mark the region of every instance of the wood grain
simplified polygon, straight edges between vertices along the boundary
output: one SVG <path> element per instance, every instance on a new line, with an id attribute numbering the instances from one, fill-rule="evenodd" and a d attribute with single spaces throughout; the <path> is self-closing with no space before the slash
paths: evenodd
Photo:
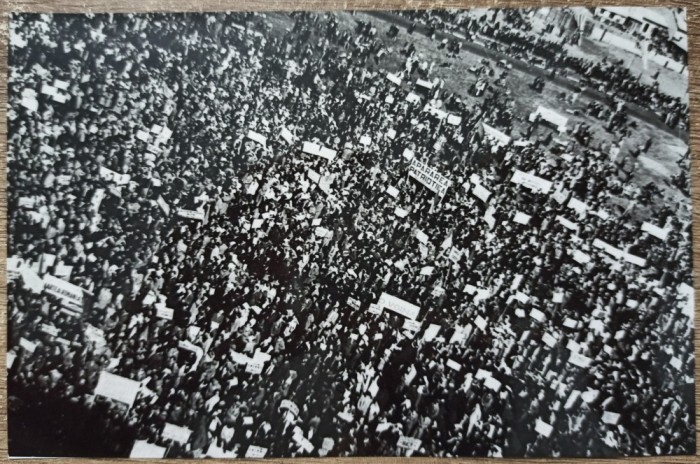
<path id="1" fill-rule="evenodd" d="M 5 352 L 7 340 L 7 297 L 6 274 L 7 232 L 7 178 L 6 165 L 7 143 L 7 89 L 8 19 L 11 12 L 97 13 L 104 12 L 178 12 L 327 10 L 384 10 L 407 9 L 483 7 L 606 6 L 618 5 L 631 6 L 670 6 L 686 8 L 688 17 L 689 73 L 691 117 L 690 131 L 692 192 L 694 235 L 693 263 L 696 270 L 700 268 L 700 164 L 700 57 L 700 3 L 695 0 L 685 0 L 666 2 L 650 0 L 635 0 L 631 1 L 607 0 L 601 3 L 590 0 L 490 1 L 443 0 L 439 1 L 417 0 L 268 0 L 189 0 L 88 0 L 80 2 L 73 0 L 1 0 L 0 5 L 0 118 L 0 345 Z M 500 460 L 483 458 L 457 459 L 410 458 L 415 464 L 461 463 L 545 463 L 552 462 L 566 464 L 634 462 L 654 464 L 671 463 L 700 463 L 700 456 L 695 456 L 584 460 L 578 459 L 530 459 Z M 0 356 L 0 459 L 7 459 L 8 448 L 5 356 Z M 297 458 L 293 462 L 321 464 L 344 463 L 398 464 L 401 458 Z M 700 311 L 700 292 L 696 291 L 695 306 L 696 331 L 695 336 L 696 369 L 695 376 L 697 384 L 699 369 L 698 356 L 700 344 L 697 327 Z M 51 461 L 62 464 L 123 462 L 125 459 L 99 460 L 56 459 Z M 700 388 L 695 388 L 696 424 L 700 425 Z M 291 458 L 255 460 L 262 463 L 274 463 L 290 462 Z M 140 460 L 140 462 L 182 462 L 182 460 Z M 700 289 L 700 274 L 695 271 L 695 289 Z M 231 463 L 230 460 L 208 460 L 203 462 Z M 25 460 L 30 463 L 45 462 L 45 460 Z M 700 434 L 696 428 L 697 442 L 700 446 Z"/>

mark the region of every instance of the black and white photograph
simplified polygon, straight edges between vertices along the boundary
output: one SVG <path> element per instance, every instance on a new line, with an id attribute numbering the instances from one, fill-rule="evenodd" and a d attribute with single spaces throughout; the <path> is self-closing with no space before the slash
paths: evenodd
<path id="1" fill-rule="evenodd" d="M 397 457 L 607 457 L 688 455 L 696 453 L 687 19 L 685 9 L 634 7 L 545 7 L 513 9 L 56 14 L 14 13 L 9 16 L 8 101 L 7 402 L 10 457 L 229 458 L 392 456 Z"/>

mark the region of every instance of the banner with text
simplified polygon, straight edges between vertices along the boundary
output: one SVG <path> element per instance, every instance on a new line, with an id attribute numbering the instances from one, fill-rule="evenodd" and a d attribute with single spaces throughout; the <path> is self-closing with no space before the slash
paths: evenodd
<path id="1" fill-rule="evenodd" d="M 426 164 L 421 162 L 414 158 L 409 168 L 409 175 L 417 180 L 433 192 L 438 193 L 441 197 L 445 194 L 451 182 L 448 178 L 440 174 L 436 169 L 432 168 Z"/>

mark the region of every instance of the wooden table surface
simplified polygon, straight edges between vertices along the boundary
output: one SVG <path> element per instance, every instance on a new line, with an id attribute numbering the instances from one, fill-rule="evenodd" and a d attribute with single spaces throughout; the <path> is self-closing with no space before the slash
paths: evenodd
<path id="1" fill-rule="evenodd" d="M 521 1 L 513 0 L 472 1 L 464 0 L 433 1 L 419 0 L 296 0 L 82 0 L 0 0 L 0 132 L 0 347 L 6 351 L 7 297 L 6 293 L 7 213 L 7 183 L 6 164 L 7 142 L 7 68 L 8 46 L 8 14 L 12 12 L 94 13 L 109 12 L 192 12 L 290 10 L 384 10 L 407 9 L 486 7 L 605 6 L 665 6 L 682 7 L 687 8 L 689 53 L 691 121 L 690 139 L 692 158 L 692 178 L 691 195 L 693 204 L 694 242 L 693 263 L 696 270 L 700 269 L 700 113 L 700 0 L 663 1 L 643 0 L 630 1 L 610 0 L 601 1 L 583 0 L 570 1 L 560 0 Z M 632 462 L 653 464 L 670 463 L 700 463 L 700 455 L 692 456 L 613 459 L 512 459 L 476 458 L 442 459 L 432 458 L 410 458 L 414 464 L 431 464 L 455 462 L 466 463 L 566 463 L 570 464 Z M 390 458 L 308 458 L 255 460 L 260 463 L 285 462 L 323 464 L 340 463 L 353 463 L 394 464 L 405 458 Z M 8 458 L 5 356 L 0 356 L 0 460 Z M 695 320 L 696 384 L 698 380 L 698 349 L 700 345 L 696 323 L 700 318 L 700 291 L 695 291 Z M 124 462 L 124 459 L 80 459 L 53 459 L 55 463 Z M 697 431 L 700 420 L 700 389 L 696 388 L 696 441 L 700 446 L 700 435 Z M 140 460 L 140 462 L 183 462 L 183 460 Z M 700 290 L 700 273 L 695 271 L 695 288 Z M 203 462 L 233 462 L 230 460 L 208 460 Z M 25 460 L 30 463 L 45 462 L 45 460 Z"/>

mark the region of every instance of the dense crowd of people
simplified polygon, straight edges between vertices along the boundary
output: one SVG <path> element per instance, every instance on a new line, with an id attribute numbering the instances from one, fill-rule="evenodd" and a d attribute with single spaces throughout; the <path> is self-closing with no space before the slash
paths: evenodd
<path id="1" fill-rule="evenodd" d="M 167 456 L 204 457 L 399 455 L 466 456 L 596 456 L 694 453 L 693 327 L 689 200 L 670 204 L 630 182 L 603 146 L 570 135 L 566 154 L 555 151 L 546 120 L 535 116 L 523 137 L 510 136 L 514 94 L 492 86 L 476 107 L 468 107 L 436 83 L 415 83 L 431 74 L 416 61 L 403 29 L 395 33 L 396 47 L 387 49 L 372 26 L 345 13 L 295 13 L 288 14 L 126 15 L 15 15 L 10 22 L 8 193 L 9 244 L 8 283 L 8 401 L 11 454 L 128 456 L 145 443 Z M 138 382 L 138 395 L 127 402 L 106 397 L 99 385 L 105 372 Z M 451 180 L 440 196 L 409 174 L 418 159 Z M 414 319 L 383 306 L 385 293 L 420 307 Z M 381 66 L 387 54 L 405 64 L 405 71 L 390 75 Z M 69 298 L 55 288 L 81 289 Z"/>
<path id="2" fill-rule="evenodd" d="M 436 14 L 432 12 L 410 10 L 402 13 L 407 17 L 427 25 L 431 31 L 442 30 L 463 34 L 468 38 L 474 40 L 486 39 L 491 44 L 500 44 L 507 55 L 529 62 L 536 62 L 554 74 L 565 75 L 576 78 L 581 86 L 598 90 L 610 97 L 611 103 L 618 99 L 635 104 L 656 114 L 670 127 L 680 126 L 685 132 L 689 129 L 689 106 L 679 98 L 668 95 L 659 89 L 658 83 L 648 84 L 640 82 L 639 75 L 622 63 L 607 57 L 595 61 L 570 55 L 562 45 L 570 40 L 570 35 L 562 35 L 560 41 L 556 42 L 532 33 L 531 26 L 518 9 L 487 10 L 480 14 L 472 13 L 468 10 L 442 10 Z M 574 22 L 573 29 L 580 26 Z M 575 36 L 579 34 L 577 29 Z"/>

